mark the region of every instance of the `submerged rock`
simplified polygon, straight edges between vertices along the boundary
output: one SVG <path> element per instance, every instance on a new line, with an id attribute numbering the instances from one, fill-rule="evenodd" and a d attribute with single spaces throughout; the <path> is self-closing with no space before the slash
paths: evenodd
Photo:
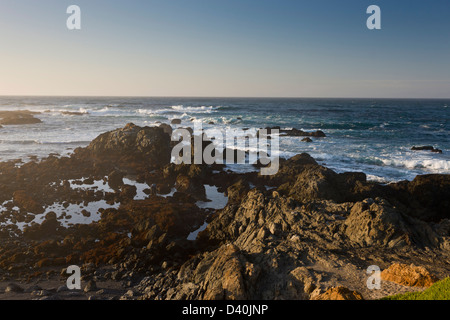
<path id="1" fill-rule="evenodd" d="M 418 147 L 414 146 L 410 149 L 413 151 L 428 151 L 436 153 L 443 153 L 442 150 L 434 148 L 433 146 L 422 146 Z"/>

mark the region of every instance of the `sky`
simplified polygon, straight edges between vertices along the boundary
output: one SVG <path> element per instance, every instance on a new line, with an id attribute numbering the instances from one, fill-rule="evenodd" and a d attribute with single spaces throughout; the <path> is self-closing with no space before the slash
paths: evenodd
<path id="1" fill-rule="evenodd" d="M 450 98 L 450 0 L 369 0 L 150 0 L 38 0 L 0 0 L 0 95 L 116 96 L 277 97 L 354 97 L 377 98 Z M 81 30 L 69 30 L 65 24 L 69 16 L 66 12 L 69 5 L 78 5 L 81 10 Z M 381 30 L 369 30 L 365 24 L 369 16 L 366 11 L 370 5 L 378 5 L 381 10 Z"/>

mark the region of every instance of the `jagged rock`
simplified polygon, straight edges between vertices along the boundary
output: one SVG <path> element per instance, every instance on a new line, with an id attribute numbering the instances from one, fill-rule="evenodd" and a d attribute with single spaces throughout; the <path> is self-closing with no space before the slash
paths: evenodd
<path id="1" fill-rule="evenodd" d="M 247 193 L 250 189 L 249 185 L 246 181 L 241 179 L 227 189 L 227 194 L 229 203 L 236 202 L 236 203 L 240 203 L 242 199 Z"/>
<path id="2" fill-rule="evenodd" d="M 429 272 L 426 268 L 418 266 L 413 265 L 409 265 L 398 263 L 393 263 L 389 268 L 382 271 L 381 274 L 381 278 L 382 280 L 394 282 L 398 284 L 406 286 L 423 287 L 429 287 L 440 279 Z"/>
<path id="3" fill-rule="evenodd" d="M 334 200 L 338 202 L 343 200 L 343 198 L 336 182 L 337 178 L 337 174 L 333 171 L 327 168 L 320 166 L 310 166 L 304 170 L 296 177 L 296 181 L 290 189 L 289 195 L 297 200 L 302 202 L 321 199 L 327 199 Z"/>
<path id="4" fill-rule="evenodd" d="M 171 158 L 170 137 L 163 128 L 157 127 L 139 127 L 129 122 L 125 127 L 102 134 L 95 139 L 84 149 L 77 149 L 78 154 L 83 154 L 87 152 L 89 155 L 104 161 L 115 161 L 116 166 L 120 165 L 124 166 L 142 162 L 151 167 L 161 167 L 169 163 Z"/>
<path id="5" fill-rule="evenodd" d="M 435 245 L 438 243 L 437 236 L 428 224 L 403 214 L 391 206 L 387 201 L 378 198 L 374 200 L 369 199 L 355 204 L 351 210 L 349 217 L 345 221 L 346 228 L 345 233 L 351 241 L 355 242 L 362 246 L 371 246 L 375 245 L 380 246 L 395 247 L 414 244 L 421 246 Z"/>
<path id="6" fill-rule="evenodd" d="M 359 292 L 350 290 L 347 288 L 341 286 L 337 287 L 330 288 L 325 292 L 311 299 L 312 300 L 364 300 L 362 295 Z"/>
<path id="7" fill-rule="evenodd" d="M 300 173 L 309 165 L 315 166 L 318 165 L 316 161 L 310 155 L 306 153 L 302 153 L 290 158 L 287 160 L 280 159 L 280 167 L 278 171 L 275 175 L 268 176 L 265 178 L 272 183 L 281 184 L 285 184 L 294 182 L 297 175 Z"/>
<path id="8" fill-rule="evenodd" d="M 226 245 L 216 251 L 213 259 L 204 260 L 197 266 L 196 275 L 202 277 L 201 287 L 204 292 L 203 299 L 208 300 L 242 300 L 248 298 L 245 287 L 244 280 L 243 258 L 240 253 L 239 249 L 233 245 Z"/>

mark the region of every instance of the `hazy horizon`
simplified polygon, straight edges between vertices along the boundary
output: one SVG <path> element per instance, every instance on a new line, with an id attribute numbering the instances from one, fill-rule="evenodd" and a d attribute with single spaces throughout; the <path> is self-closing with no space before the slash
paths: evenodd
<path id="1" fill-rule="evenodd" d="M 268 0 L 254 1 L 230 0 L 226 1 L 178 0 L 129 1 L 45 0 L 38 2 L 30 0 L 4 0 L 0 5 L 0 36 L 2 40 L 0 87 L 0 96 L 121 97 L 176 97 L 301 98 L 396 99 L 450 99 L 450 21 L 447 16 L 450 11 L 450 1 L 434 0 L 432 6 L 423 1 L 376 1 L 381 10 L 382 30 L 368 30 L 366 26 L 367 14 L 366 9 L 373 1 L 349 0 L 344 3 L 333 1 L 278 1 Z M 66 8 L 74 3 L 81 8 L 81 30 L 68 30 Z"/>
<path id="2" fill-rule="evenodd" d="M 273 96 L 175 96 L 177 95 L 169 96 L 156 96 L 137 95 L 133 96 L 129 95 L 0 95 L 0 98 L 15 98 L 13 97 L 22 98 L 91 98 L 160 98 L 181 98 L 196 99 L 194 98 L 203 99 L 307 99 L 315 100 L 313 99 L 334 100 L 332 99 L 350 100 L 354 99 L 359 100 L 450 100 L 450 97 L 423 98 L 419 97 L 412 97 L 414 98 L 405 97 L 336 97 L 329 96 L 317 97 Z"/>

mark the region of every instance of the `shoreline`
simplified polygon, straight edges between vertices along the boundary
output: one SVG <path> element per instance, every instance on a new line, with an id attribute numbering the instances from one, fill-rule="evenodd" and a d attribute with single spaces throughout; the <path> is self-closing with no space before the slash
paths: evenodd
<path id="1" fill-rule="evenodd" d="M 319 164 L 307 154 L 300 154 L 280 162 L 280 170 L 275 176 L 263 177 L 256 172 L 240 173 L 230 172 L 222 165 L 175 165 L 170 163 L 170 138 L 163 128 L 128 125 L 122 128 L 101 134 L 85 148 L 78 148 L 68 157 L 49 157 L 36 162 L 30 161 L 17 168 L 10 162 L 0 162 L 0 224 L 0 290 L 10 282 L 25 283 L 49 276 L 51 280 L 46 288 L 48 295 L 22 295 L 18 298 L 88 299 L 88 295 L 59 294 L 54 290 L 60 278 L 58 271 L 74 264 L 83 267 L 85 280 L 93 280 L 113 291 L 97 294 L 98 299 L 277 299 L 308 300 L 325 294 L 329 288 L 341 285 L 358 292 L 366 299 L 381 298 L 380 293 L 365 288 L 366 268 L 373 264 L 385 269 L 397 262 L 425 267 L 431 273 L 443 278 L 450 275 L 449 261 L 450 233 L 446 202 L 450 197 L 450 175 L 440 174 L 422 175 L 411 181 L 403 181 L 386 185 L 368 181 L 364 172 L 337 173 Z M 205 186 L 216 187 L 218 192 L 229 199 L 224 209 L 197 205 L 208 200 L 208 191 Z M 96 217 L 95 222 L 67 227 L 62 221 L 72 215 L 91 219 Z M 384 295 L 419 289 L 415 287 L 401 288 L 391 282 L 385 282 Z M 41 223 L 22 230 L 12 227 L 11 222 L 28 223 L 41 216 Z M 104 201 L 102 209 L 87 210 L 89 203 Z M 188 241 L 189 235 L 200 228 L 196 241 Z M 48 210 L 56 203 L 60 203 L 60 211 Z M 0 299 L 15 298 L 4 293 Z M 155 195 L 148 187 L 155 184 Z"/>

